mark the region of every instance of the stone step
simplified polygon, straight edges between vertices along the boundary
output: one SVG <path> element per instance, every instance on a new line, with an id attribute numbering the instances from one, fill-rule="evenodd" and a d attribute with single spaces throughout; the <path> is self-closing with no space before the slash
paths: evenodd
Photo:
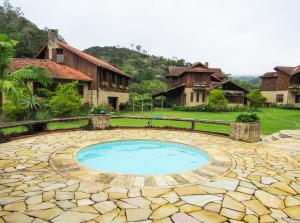
<path id="1" fill-rule="evenodd" d="M 274 133 L 273 135 L 272 133 L 272 138 L 274 141 L 282 139 L 282 138 L 279 133 Z"/>
<path id="2" fill-rule="evenodd" d="M 278 133 L 282 136 L 280 137 L 287 138 L 292 138 L 300 140 L 300 130 L 282 130 Z"/>

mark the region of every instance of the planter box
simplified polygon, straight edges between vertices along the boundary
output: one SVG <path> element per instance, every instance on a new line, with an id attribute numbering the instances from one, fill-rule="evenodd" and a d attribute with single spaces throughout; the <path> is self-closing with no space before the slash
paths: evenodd
<path id="1" fill-rule="evenodd" d="M 260 123 L 256 122 L 252 123 L 232 122 L 230 124 L 230 138 L 235 140 L 247 142 L 251 143 L 252 142 L 256 142 L 260 141 Z"/>
<path id="2" fill-rule="evenodd" d="M 101 130 L 105 129 L 109 129 L 110 125 L 110 115 L 102 114 L 104 115 L 98 114 L 100 115 L 91 115 L 91 129 L 93 130 L 97 130 L 101 129 Z"/>

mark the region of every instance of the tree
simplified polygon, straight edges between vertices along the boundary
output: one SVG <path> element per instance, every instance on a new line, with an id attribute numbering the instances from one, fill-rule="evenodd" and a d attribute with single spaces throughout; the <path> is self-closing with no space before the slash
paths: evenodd
<path id="1" fill-rule="evenodd" d="M 142 46 L 141 45 L 137 45 L 136 48 L 137 51 L 140 52 L 141 52 Z"/>
<path id="2" fill-rule="evenodd" d="M 28 66 L 24 68 L 11 73 L 8 73 L 7 71 L 11 64 L 14 54 L 14 48 L 18 42 L 13 40 L 2 34 L 0 37 L 0 86 L 1 98 L 3 92 L 14 103 L 16 107 L 22 107 L 29 112 L 29 116 L 31 119 L 33 114 L 34 115 L 39 105 L 37 97 L 33 95 L 32 90 L 27 86 L 26 80 L 31 80 L 39 82 L 43 85 L 46 86 L 50 81 L 47 70 L 43 69 L 33 66 Z M 0 113 L 2 116 L 2 103 L 0 109 Z"/>
<path id="3" fill-rule="evenodd" d="M 81 98 L 78 92 L 77 87 L 77 81 L 76 81 L 64 84 L 59 84 L 57 88 L 54 96 L 49 100 L 49 104 L 51 112 L 57 117 L 63 117 L 74 116 L 78 114 L 80 110 L 81 102 Z"/>
<path id="4" fill-rule="evenodd" d="M 250 104 L 255 107 L 259 107 L 263 106 L 263 105 L 266 101 L 267 99 L 262 95 L 260 90 L 258 89 L 254 89 L 250 91 L 247 95 L 247 97 L 251 100 Z"/>
<path id="5" fill-rule="evenodd" d="M 221 109 L 226 107 L 228 103 L 228 101 L 225 97 L 223 90 L 217 89 L 212 89 L 214 90 L 210 91 L 209 98 L 209 104 L 210 104 L 216 108 L 217 110 L 221 110 Z"/>

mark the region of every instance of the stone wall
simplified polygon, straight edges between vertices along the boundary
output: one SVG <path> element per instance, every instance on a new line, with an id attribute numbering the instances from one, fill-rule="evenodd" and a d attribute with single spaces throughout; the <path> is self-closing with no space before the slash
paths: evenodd
<path id="1" fill-rule="evenodd" d="M 104 129 L 108 129 L 110 126 L 110 115 L 92 115 L 91 118 L 91 129 L 93 130 Z"/>
<path id="2" fill-rule="evenodd" d="M 247 123 L 235 122 L 231 122 L 230 125 L 230 138 L 235 140 L 247 142 L 251 143 L 252 142 L 256 142 L 260 141 L 260 124 L 258 123 Z"/>
<path id="3" fill-rule="evenodd" d="M 207 94 L 204 92 L 199 92 L 199 102 L 197 102 L 197 91 L 195 91 L 191 88 L 185 88 L 184 92 L 186 95 L 186 105 L 187 107 L 200 105 L 206 103 L 208 99 L 207 98 Z M 202 96 L 203 98 L 202 94 L 206 94 L 205 97 L 205 101 L 202 101 Z M 191 94 L 193 91 L 193 101 L 191 101 Z"/>
<path id="4" fill-rule="evenodd" d="M 267 102 L 272 103 L 277 103 L 276 100 L 277 93 L 278 94 L 283 94 L 283 103 L 280 104 L 291 104 L 295 103 L 295 96 L 289 91 L 261 91 L 262 95 L 267 98 Z"/>

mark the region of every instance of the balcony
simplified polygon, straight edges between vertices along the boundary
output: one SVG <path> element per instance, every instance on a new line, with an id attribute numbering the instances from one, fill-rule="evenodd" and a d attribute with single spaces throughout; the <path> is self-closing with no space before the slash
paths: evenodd
<path id="1" fill-rule="evenodd" d="M 288 87 L 291 89 L 300 89 L 300 84 L 292 84 Z"/>
<path id="2" fill-rule="evenodd" d="M 194 82 L 193 85 L 193 90 L 203 91 L 206 90 L 206 86 L 205 82 Z"/>

